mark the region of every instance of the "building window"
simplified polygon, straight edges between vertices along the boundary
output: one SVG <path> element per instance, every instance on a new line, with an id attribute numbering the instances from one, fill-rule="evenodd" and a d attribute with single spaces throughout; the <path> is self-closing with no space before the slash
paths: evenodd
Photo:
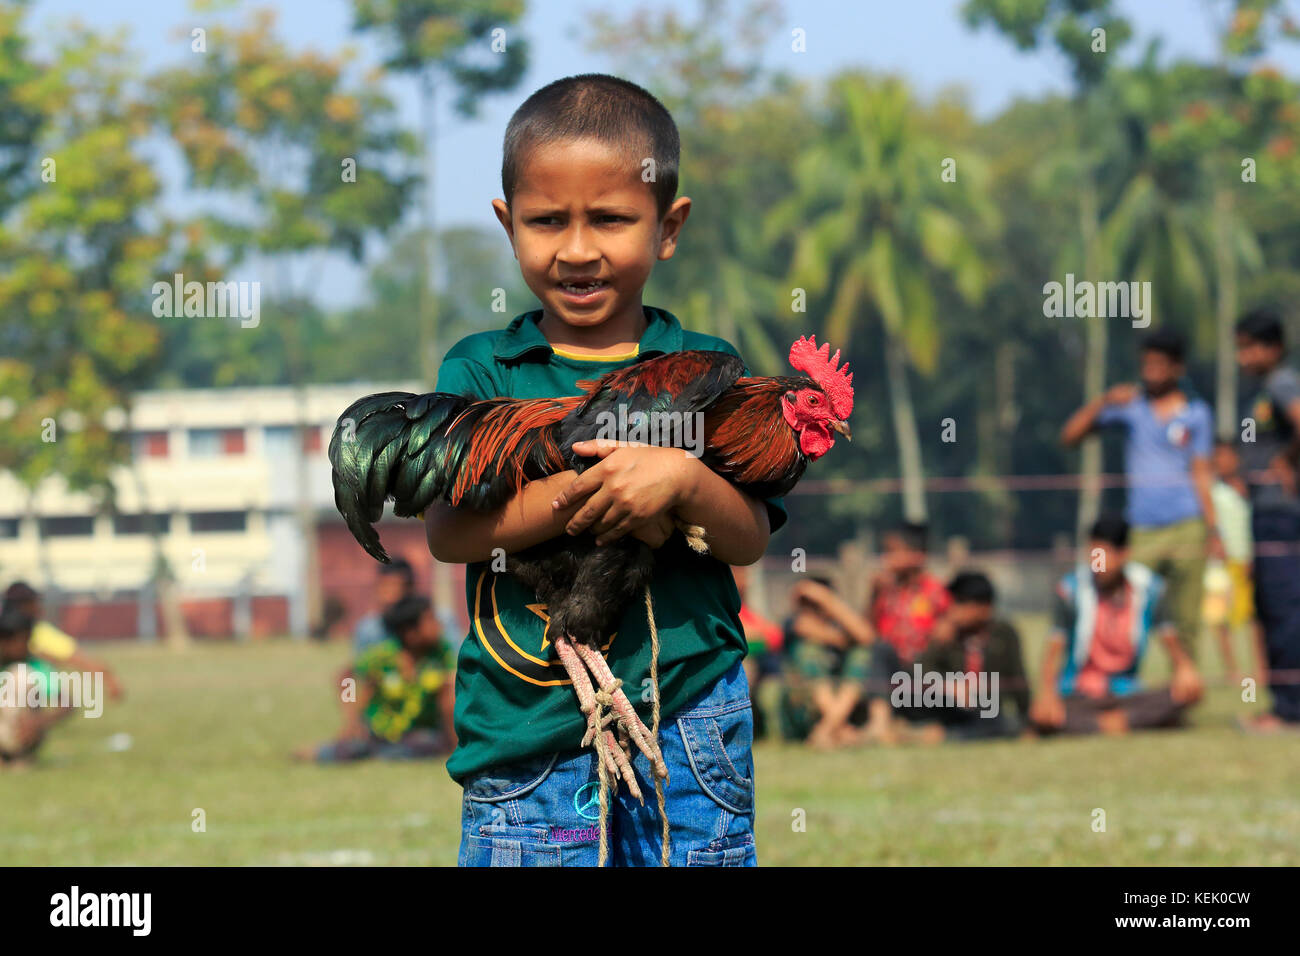
<path id="1" fill-rule="evenodd" d="M 287 458 L 293 456 L 298 444 L 296 437 L 298 430 L 297 425 L 277 425 L 264 428 L 264 444 L 266 457 Z M 308 425 L 301 446 L 307 454 L 318 454 L 322 448 L 322 430 L 320 426 Z"/>
<path id="2" fill-rule="evenodd" d="M 17 538 L 19 530 L 19 518 L 0 518 L 0 538 Z"/>
<path id="3" fill-rule="evenodd" d="M 190 529 L 194 533 L 245 532 L 247 524 L 247 512 L 239 512 L 198 512 L 190 514 Z"/>
<path id="4" fill-rule="evenodd" d="M 44 517 L 39 519 L 40 534 L 44 537 L 73 536 L 92 536 L 94 520 L 93 516 L 58 516 L 56 517 Z"/>
<path id="5" fill-rule="evenodd" d="M 245 433 L 243 429 L 198 428 L 190 430 L 188 435 L 190 456 L 198 458 L 217 457 L 228 455 L 239 455 L 245 453 Z"/>
<path id="6" fill-rule="evenodd" d="M 133 454 L 135 458 L 167 458 L 169 449 L 167 431 L 141 431 L 133 434 L 132 438 L 133 448 Z"/>
<path id="7" fill-rule="evenodd" d="M 170 514 L 119 514 L 113 516 L 113 530 L 115 535 L 126 535 L 149 534 L 156 529 L 158 534 L 167 534 L 170 530 Z"/>

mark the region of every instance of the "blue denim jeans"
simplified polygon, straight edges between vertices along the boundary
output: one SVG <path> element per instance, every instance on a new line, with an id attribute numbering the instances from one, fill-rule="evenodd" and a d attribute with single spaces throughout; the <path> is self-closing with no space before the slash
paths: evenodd
<path id="1" fill-rule="evenodd" d="M 752 710 L 745 675 L 739 663 L 698 699 L 661 721 L 659 742 L 670 775 L 665 800 L 670 826 L 670 864 L 674 866 L 755 866 Z M 512 765 L 494 767 L 465 781 L 459 866 L 596 866 L 599 848 L 599 783 L 592 749 L 547 755 Z M 645 800 L 643 807 L 620 785 L 617 794 L 611 790 L 608 864 L 616 866 L 658 866 L 661 854 L 661 825 L 647 759 L 638 754 L 632 766 Z"/>

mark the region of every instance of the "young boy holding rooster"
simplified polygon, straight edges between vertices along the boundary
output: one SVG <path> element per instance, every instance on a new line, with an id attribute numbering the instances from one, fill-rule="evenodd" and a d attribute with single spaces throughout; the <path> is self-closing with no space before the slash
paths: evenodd
<path id="1" fill-rule="evenodd" d="M 752 498 L 683 450 L 600 441 L 576 443 L 573 451 L 600 460 L 580 475 L 571 470 L 529 482 L 503 507 L 486 514 L 437 504 L 425 513 L 430 551 L 443 562 L 465 563 L 471 633 L 459 653 L 454 721 L 459 742 L 447 770 L 465 788 L 460 865 L 596 865 L 598 858 L 598 784 L 594 754 L 578 747 L 584 727 L 562 672 L 553 667 L 547 608 L 518 581 L 494 568 L 493 559 L 566 534 L 594 533 L 600 546 L 629 534 L 658 550 L 651 587 L 659 647 L 658 674 L 663 720 L 659 742 L 671 785 L 665 792 L 672 865 L 755 865 L 752 714 L 742 662 L 746 649 L 739 597 L 728 566 L 753 564 L 787 515 L 778 501 Z M 611 76 L 589 75 L 558 80 L 534 94 L 514 113 L 505 136 L 502 177 L 505 199 L 493 203 L 527 284 L 543 307 L 515 318 L 505 330 L 472 335 L 451 348 L 440 370 L 436 390 L 477 398 L 538 398 L 581 394 L 579 384 L 656 354 L 695 349 L 738 354 L 722 339 L 687 331 L 670 312 L 642 305 L 642 290 L 656 261 L 672 258 L 692 200 L 677 196 L 679 135 L 668 111 L 642 88 Z M 621 791 L 609 795 L 610 860 L 616 865 L 656 865 L 661 851 L 659 809 Z M 651 643 L 645 609 L 634 604 L 601 650 L 643 718 L 649 714 Z M 694 554 L 676 532 L 677 523 L 707 525 L 710 555 Z M 644 790 L 651 775 L 644 755 L 632 764 Z"/>

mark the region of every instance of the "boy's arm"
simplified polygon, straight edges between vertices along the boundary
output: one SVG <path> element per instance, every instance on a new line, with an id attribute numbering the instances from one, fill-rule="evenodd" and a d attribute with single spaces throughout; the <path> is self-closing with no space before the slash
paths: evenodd
<path id="1" fill-rule="evenodd" d="M 492 559 L 494 549 L 500 548 L 506 553 L 514 553 L 560 535 L 580 503 L 561 509 L 552 508 L 552 502 L 577 476 L 576 471 L 566 471 L 530 482 L 504 505 L 492 512 L 475 512 L 441 503 L 431 506 L 425 513 L 427 539 L 432 556 L 442 563 L 469 563 Z"/>
<path id="2" fill-rule="evenodd" d="M 1108 416 L 1104 414 L 1110 406 L 1127 404 L 1137 397 L 1137 386 L 1130 384 L 1115 385 L 1080 408 L 1067 421 L 1060 432 L 1060 442 L 1067 447 L 1073 447 L 1078 444 L 1096 428 L 1106 423 Z"/>
<path id="3" fill-rule="evenodd" d="M 1172 665 L 1172 676 L 1170 690 L 1171 696 L 1176 703 L 1189 704 L 1199 700 L 1203 692 L 1203 683 L 1195 666 L 1178 639 L 1177 631 L 1171 626 L 1161 627 L 1160 639 L 1171 659 Z"/>
<path id="4" fill-rule="evenodd" d="M 1064 703 L 1061 697 L 1057 683 L 1061 660 L 1065 644 L 1064 634 L 1057 632 L 1048 637 L 1044 650 L 1040 682 L 1040 692 L 1034 699 L 1030 709 L 1031 717 L 1036 723 L 1048 726 L 1059 727 L 1064 723 L 1065 715 Z"/>

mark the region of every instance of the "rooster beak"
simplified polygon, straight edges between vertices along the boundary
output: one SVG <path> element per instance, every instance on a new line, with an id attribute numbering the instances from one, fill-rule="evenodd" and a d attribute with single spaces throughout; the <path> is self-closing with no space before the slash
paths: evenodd
<path id="1" fill-rule="evenodd" d="M 842 435 L 851 443 L 852 439 L 851 432 L 847 422 L 838 420 L 832 420 L 829 424 L 830 428 Z"/>

